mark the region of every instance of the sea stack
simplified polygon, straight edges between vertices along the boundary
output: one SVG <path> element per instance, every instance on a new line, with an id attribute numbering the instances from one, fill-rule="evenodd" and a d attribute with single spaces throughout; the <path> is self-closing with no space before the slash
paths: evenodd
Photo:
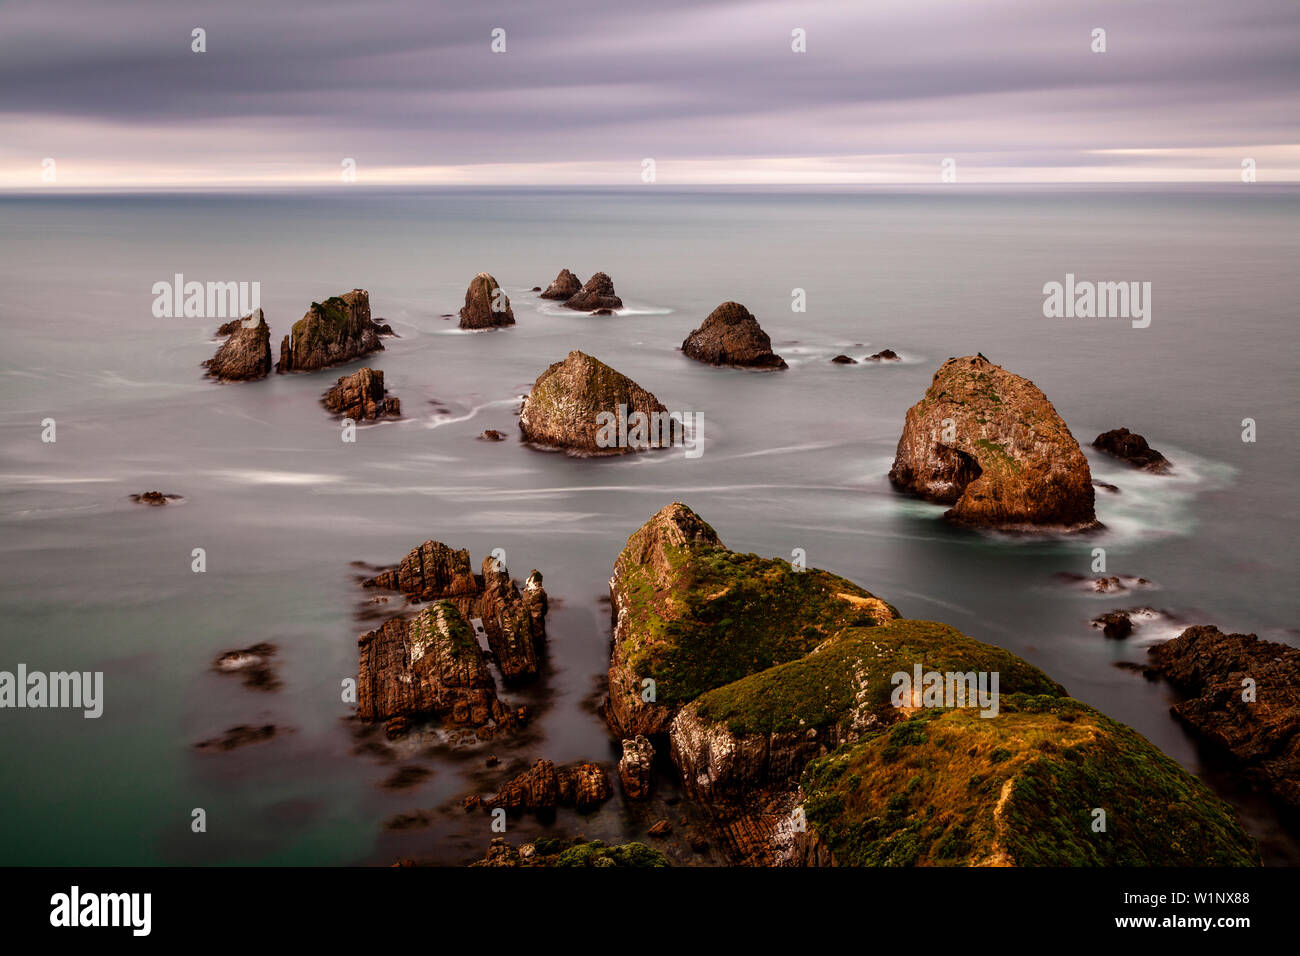
<path id="1" fill-rule="evenodd" d="M 493 276 L 485 272 L 481 272 L 474 277 L 466 291 L 464 307 L 460 311 L 459 328 L 473 330 L 510 326 L 515 324 L 514 316 L 508 299 Z"/>
<path id="2" fill-rule="evenodd" d="M 607 274 L 599 272 L 592 276 L 582 288 L 564 303 L 565 307 L 581 311 L 594 311 L 602 309 L 616 310 L 622 308 L 622 300 L 615 293 L 613 282 Z"/>
<path id="3" fill-rule="evenodd" d="M 271 372 L 272 362 L 269 328 L 260 307 L 244 318 L 224 324 L 217 334 L 230 336 L 218 349 L 212 358 L 203 363 L 211 376 L 225 382 L 260 380 Z"/>
<path id="4" fill-rule="evenodd" d="M 624 375 L 590 355 L 574 350 L 563 360 L 548 367 L 536 381 L 521 410 L 519 424 L 525 440 L 544 446 L 559 448 L 582 455 L 620 454 L 657 446 L 658 441 L 643 445 L 625 443 L 612 444 L 607 439 L 609 415 L 627 422 L 638 412 L 652 422 L 656 413 L 666 414 L 666 408 L 648 391 Z"/>
<path id="5" fill-rule="evenodd" d="M 1088 462 L 1073 436 L 1044 393 L 1028 380 L 1007 371 L 980 355 L 949 359 L 936 373 L 925 397 L 908 411 L 889 480 L 897 487 L 931 501 L 951 505 L 944 517 L 958 524 L 1005 530 L 1078 531 L 1099 528 L 1094 509 L 1094 494 Z"/>
<path id="6" fill-rule="evenodd" d="M 554 281 L 540 294 L 540 298 L 555 300 L 566 301 L 578 293 L 582 288 L 581 280 L 566 268 L 561 270 Z"/>
<path id="7" fill-rule="evenodd" d="M 772 352 L 770 338 L 762 329 L 752 314 L 742 305 L 729 300 L 716 307 L 700 327 L 691 332 L 682 345 L 682 350 L 688 357 L 710 365 L 768 369 L 782 369 L 788 367 L 783 359 Z"/>
<path id="8" fill-rule="evenodd" d="M 1125 428 L 1119 428 L 1099 434 L 1093 442 L 1092 446 L 1137 468 L 1158 474 L 1167 473 L 1170 468 L 1170 462 L 1158 451 L 1150 447 L 1144 437 Z"/>
<path id="9" fill-rule="evenodd" d="M 340 377 L 335 386 L 325 393 L 322 400 L 327 409 L 343 417 L 356 420 L 377 419 L 383 417 L 400 415 L 400 401 L 395 397 L 386 396 L 384 381 L 384 372 L 366 367 L 348 376 Z"/>
<path id="10" fill-rule="evenodd" d="M 283 338 L 277 372 L 312 371 L 352 361 L 383 348 L 376 325 L 371 318 L 368 291 L 355 289 L 343 295 L 331 297 L 323 302 L 314 302 L 303 318 L 294 324 L 290 334 Z"/>

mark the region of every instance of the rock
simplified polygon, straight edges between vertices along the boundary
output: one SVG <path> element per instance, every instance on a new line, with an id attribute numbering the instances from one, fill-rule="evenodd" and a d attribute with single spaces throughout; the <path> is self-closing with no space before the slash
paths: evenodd
<path id="1" fill-rule="evenodd" d="M 665 819 L 661 819 L 649 828 L 648 835 L 655 837 L 665 837 L 672 833 L 672 826 L 671 822 Z"/>
<path id="2" fill-rule="evenodd" d="M 409 732 L 411 724 L 409 719 L 403 716 L 395 716 L 386 721 L 385 726 L 385 735 L 389 740 L 397 739 L 405 735 Z"/>
<path id="3" fill-rule="evenodd" d="M 277 652 L 276 646 L 272 643 L 262 642 L 245 649 L 225 652 L 217 657 L 213 663 L 213 668 L 220 673 L 237 674 L 242 677 L 244 685 L 253 689 L 268 690 L 278 689 L 280 682 L 274 672 L 274 658 Z"/>
<path id="4" fill-rule="evenodd" d="M 616 313 L 610 308 L 600 308 L 593 311 L 590 315 L 597 316 L 611 316 Z"/>
<path id="5" fill-rule="evenodd" d="M 540 298 L 565 301 L 571 298 L 582 290 L 582 283 L 576 276 L 567 269 L 562 269 L 555 279 L 550 284 L 545 291 L 541 293 Z"/>
<path id="6" fill-rule="evenodd" d="M 830 359 L 831 363 L 844 365 L 851 364 L 858 364 L 856 360 L 844 354 L 840 354 Z"/>
<path id="7" fill-rule="evenodd" d="M 487 429 L 480 434 L 479 439 L 490 441 L 503 441 L 506 437 L 505 433 L 494 429 Z"/>
<path id="8" fill-rule="evenodd" d="M 537 839 L 534 844 L 526 844 L 516 849 L 499 837 L 494 838 L 484 859 L 469 865 L 476 867 L 612 867 L 631 868 L 666 867 L 670 863 L 661 853 L 639 842 L 608 846 L 600 841 L 587 841 L 580 837 L 571 841 L 546 838 Z"/>
<path id="9" fill-rule="evenodd" d="M 339 377 L 335 386 L 325 393 L 322 400 L 326 408 L 340 416 L 358 421 L 378 419 L 383 416 L 400 416 L 400 401 L 394 397 L 385 397 L 384 372 L 366 367 L 348 376 Z"/>
<path id="10" fill-rule="evenodd" d="M 798 570 L 786 561 L 726 550 L 713 529 L 685 505 L 677 502 L 660 511 L 631 536 L 615 562 L 610 583 L 613 641 L 604 718 L 623 739 L 667 733 L 679 708 L 707 691 L 760 670 L 801 657 L 848 625 L 872 626 L 898 617 L 890 605 L 849 581 L 817 569 Z M 645 699 L 653 687 L 653 700 Z"/>
<path id="11" fill-rule="evenodd" d="M 535 286 L 530 289 L 531 292 L 536 292 L 540 293 L 543 289 L 539 286 Z"/>
<path id="12" fill-rule="evenodd" d="M 225 382 L 260 380 L 270 373 L 272 364 L 269 328 L 260 308 L 243 318 L 223 325 L 217 334 L 230 336 L 218 349 L 212 358 L 203 363 L 211 376 Z M 245 327 L 244 322 L 252 322 L 251 327 Z"/>
<path id="13" fill-rule="evenodd" d="M 497 794 L 481 801 L 485 809 L 494 809 L 498 807 L 517 812 L 552 812 L 560 806 L 574 807 L 580 812 L 590 812 L 612 796 L 612 790 L 605 772 L 598 764 L 587 762 L 578 763 L 557 769 L 550 760 L 539 759 L 531 768 L 504 784 Z"/>
<path id="14" fill-rule="evenodd" d="M 900 356 L 891 349 L 886 348 L 865 358 L 864 361 L 872 361 L 876 362 L 885 361 L 901 361 Z"/>
<path id="15" fill-rule="evenodd" d="M 376 333 L 381 336 L 394 337 L 398 337 L 391 325 L 381 320 L 375 320 L 375 325 Z"/>
<path id="16" fill-rule="evenodd" d="M 615 293 L 614 286 L 609 276 L 602 272 L 598 272 L 591 277 L 583 287 L 564 302 L 565 307 L 581 311 L 590 311 L 598 309 L 622 309 L 622 301 Z"/>
<path id="17" fill-rule="evenodd" d="M 499 765 L 500 761 L 499 757 L 493 754 L 488 756 L 485 762 L 485 766 L 491 768 Z"/>
<path id="18" fill-rule="evenodd" d="M 1092 482 L 1093 486 L 1112 494 L 1117 494 L 1121 493 L 1120 488 L 1114 484 L 1095 479 Z"/>
<path id="19" fill-rule="evenodd" d="M 455 549 L 430 539 L 407 554 L 397 568 L 388 570 L 365 582 L 365 586 L 400 591 L 416 601 L 448 600 L 471 625 L 477 619 L 482 624 L 488 644 L 506 683 L 519 683 L 535 678 L 539 672 L 539 653 L 545 642 L 545 620 L 548 604 L 540 573 L 532 571 L 522 592 L 510 577 L 508 571 L 492 557 L 485 558 L 479 576 L 473 572 L 468 551 Z"/>
<path id="20" fill-rule="evenodd" d="M 582 455 L 619 454 L 642 450 L 644 446 L 603 447 L 599 440 L 602 430 L 601 413 L 617 416 L 621 405 L 629 421 L 636 412 L 650 417 L 657 413 L 666 414 L 667 410 L 652 394 L 622 374 L 591 356 L 575 349 L 563 361 L 552 364 L 538 378 L 522 406 L 519 425 L 525 439 L 539 445 L 564 449 Z M 652 441 L 650 447 L 660 447 L 660 443 Z"/>
<path id="21" fill-rule="evenodd" d="M 355 289 L 343 295 L 332 297 L 323 302 L 314 302 L 303 318 L 294 324 L 290 334 L 283 338 L 277 372 L 311 371 L 352 361 L 383 348 L 377 328 L 371 318 L 368 291 Z"/>
<path id="22" fill-rule="evenodd" d="M 770 338 L 744 306 L 731 300 L 716 307 L 700 327 L 691 332 L 682 345 L 682 350 L 688 357 L 710 365 L 771 369 L 787 368 L 783 359 L 772 352 Z"/>
<path id="23" fill-rule="evenodd" d="M 1169 461 L 1159 452 L 1149 446 L 1143 436 L 1131 432 L 1126 428 L 1120 428 L 1099 434 L 1092 443 L 1093 447 L 1143 470 L 1159 474 L 1167 473 L 1171 466 Z"/>
<path id="24" fill-rule="evenodd" d="M 135 502 L 155 506 L 163 506 L 174 500 L 180 500 L 181 496 L 173 494 L 164 494 L 156 490 L 138 494 L 134 494 L 129 497 Z"/>
<path id="25" fill-rule="evenodd" d="M 253 744 L 268 741 L 275 737 L 281 731 L 274 724 L 267 724 L 262 726 L 240 725 L 231 728 L 221 735 L 195 744 L 195 749 L 202 751 L 227 751 Z"/>
<path id="26" fill-rule="evenodd" d="M 498 700 L 481 650 L 472 630 L 451 602 L 440 600 L 410 618 L 394 618 L 359 638 L 358 715 L 364 721 L 385 721 L 395 717 L 435 717 L 459 726 L 509 729 L 516 725 L 515 714 Z"/>
<path id="27" fill-rule="evenodd" d="M 701 853 L 707 850 L 709 846 L 709 841 L 703 834 L 696 832 L 692 832 L 688 838 L 688 843 L 692 850 L 697 853 Z"/>
<path id="28" fill-rule="evenodd" d="M 655 750 L 650 741 L 643 735 L 639 735 L 634 738 L 622 740 L 622 756 L 618 764 L 618 772 L 625 794 L 629 800 L 640 800 L 649 797 L 653 776 L 653 762 Z"/>
<path id="29" fill-rule="evenodd" d="M 1030 381 L 1006 371 L 980 355 L 948 360 L 936 374 L 924 398 L 909 410 L 889 478 L 896 487 L 935 502 L 952 505 L 944 517 L 958 524 L 1006 530 L 1035 531 L 1084 531 L 1098 528 L 1088 462 L 1068 428 L 1044 394 Z"/>
<path id="30" fill-rule="evenodd" d="M 474 277 L 467 290 L 465 297 L 465 303 L 459 314 L 460 318 L 459 328 L 472 330 L 510 326 L 516 324 L 509 300 L 492 275 L 482 271 Z"/>
<path id="31" fill-rule="evenodd" d="M 1229 755 L 1250 779 L 1264 788 L 1290 813 L 1300 812 L 1300 648 L 1259 639 L 1255 634 L 1224 634 L 1214 626 L 1193 626 L 1174 639 L 1151 648 L 1148 654 L 1154 667 L 1188 698 L 1174 705 L 1170 711 L 1193 732 L 1216 749 Z"/>
<path id="32" fill-rule="evenodd" d="M 1105 637 L 1113 639 L 1123 639 L 1128 637 L 1134 629 L 1134 625 L 1128 613 L 1124 611 L 1113 611 L 1102 615 L 1092 621 L 1093 627 L 1102 629 Z"/>

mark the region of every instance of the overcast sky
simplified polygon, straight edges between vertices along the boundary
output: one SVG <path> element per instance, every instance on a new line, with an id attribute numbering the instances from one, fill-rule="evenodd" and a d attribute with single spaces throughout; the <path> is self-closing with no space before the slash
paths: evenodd
<path id="1" fill-rule="evenodd" d="M 658 182 L 938 182 L 943 158 L 954 158 L 958 181 L 1240 180 L 1242 159 L 1256 160 L 1259 181 L 1300 181 L 1300 0 L 846 0 L 802 2 L 682 2 L 678 0 L 219 0 L 0 0 L 0 188 L 42 187 L 42 160 L 55 159 L 58 186 L 339 182 L 344 158 L 356 159 L 358 182 L 640 183 L 644 158 L 654 158 Z M 206 30 L 206 53 L 191 52 L 194 28 Z M 1106 30 L 1106 53 L 1091 51 L 1093 29 Z M 806 53 L 791 50 L 794 29 L 806 31 Z M 505 53 L 492 52 L 493 29 L 505 30 Z"/>

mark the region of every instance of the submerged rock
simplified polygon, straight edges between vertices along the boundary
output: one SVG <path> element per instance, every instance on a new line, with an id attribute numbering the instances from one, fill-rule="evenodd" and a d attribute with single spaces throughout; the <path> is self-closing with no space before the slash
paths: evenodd
<path id="1" fill-rule="evenodd" d="M 564 302 L 565 307 L 582 311 L 591 311 L 599 309 L 622 309 L 622 300 L 615 293 L 613 282 L 607 274 L 599 272 L 591 277 L 583 287 Z"/>
<path id="2" fill-rule="evenodd" d="M 1093 627 L 1101 629 L 1105 637 L 1113 639 L 1125 639 L 1134 631 L 1134 624 L 1128 612 L 1124 611 L 1112 611 L 1098 617 L 1092 621 Z"/>
<path id="3" fill-rule="evenodd" d="M 548 367 L 537 380 L 522 406 L 519 425 L 525 439 L 534 443 L 587 455 L 621 454 L 649 447 L 661 447 L 655 440 L 641 447 L 631 444 L 608 447 L 602 443 L 602 412 L 617 416 L 621 405 L 627 418 L 638 412 L 648 417 L 668 410 L 652 394 L 624 375 L 590 355 L 574 350 L 563 360 Z"/>
<path id="4" fill-rule="evenodd" d="M 565 301 L 571 298 L 582 290 L 582 283 L 576 276 L 566 268 L 561 270 L 557 276 L 541 294 L 540 298 Z"/>
<path id="5" fill-rule="evenodd" d="M 240 725 L 231 728 L 219 736 L 202 741 L 194 745 L 196 750 L 209 752 L 218 751 L 228 751 L 253 744 L 269 741 L 280 733 L 282 729 L 272 724 L 258 726 Z"/>
<path id="6" fill-rule="evenodd" d="M 1126 428 L 1119 428 L 1099 434 L 1092 443 L 1093 447 L 1143 470 L 1159 474 L 1167 473 L 1171 466 L 1170 462 L 1159 452 L 1149 446 L 1143 436 L 1131 432 Z"/>
<path id="7" fill-rule="evenodd" d="M 844 354 L 838 354 L 830 360 L 832 364 L 839 364 L 843 365 L 852 364 L 858 364 L 856 360 Z"/>
<path id="8" fill-rule="evenodd" d="M 1171 712 L 1200 738 L 1233 758 L 1249 778 L 1263 787 L 1291 813 L 1300 812 L 1300 648 L 1259 639 L 1255 634 L 1224 634 L 1214 626 L 1194 626 L 1172 640 L 1149 649 L 1152 666 L 1188 697 L 1171 707 Z"/>
<path id="9" fill-rule="evenodd" d="M 467 290 L 465 297 L 465 303 L 459 314 L 460 318 L 459 327 L 463 329 L 480 329 L 510 326 L 516 323 L 509 300 L 493 276 L 485 272 L 481 272 L 474 277 Z"/>
<path id="10" fill-rule="evenodd" d="M 505 433 L 495 429 L 486 429 L 478 436 L 480 440 L 495 441 L 503 441 L 506 437 Z"/>
<path id="11" fill-rule="evenodd" d="M 275 690 L 281 685 L 274 672 L 274 659 L 278 648 L 270 642 L 261 642 L 244 649 L 225 652 L 217 657 L 213 663 L 213 667 L 217 672 L 227 674 L 237 674 L 242 677 L 245 686 L 261 690 Z"/>
<path id="12" fill-rule="evenodd" d="M 243 318 L 223 325 L 217 334 L 230 336 L 217 350 L 213 357 L 203 363 L 212 377 L 228 382 L 260 380 L 271 372 L 272 362 L 269 327 L 260 308 Z M 252 322 L 251 326 L 246 326 L 245 322 Z"/>
<path id="13" fill-rule="evenodd" d="M 134 502 L 154 506 L 163 506 L 169 503 L 169 501 L 180 500 L 182 496 L 173 494 L 164 494 L 156 490 L 129 496 Z"/>
<path id="14" fill-rule="evenodd" d="M 1005 370 L 980 355 L 949 359 L 937 372 L 924 398 L 909 410 L 889 478 L 896 487 L 935 502 L 953 505 L 944 516 L 954 523 L 1007 530 L 1081 531 L 1099 528 L 1094 509 L 1094 495 L 1088 463 L 1071 432 L 1043 393 L 1030 381 Z"/>
<path id="15" fill-rule="evenodd" d="M 712 365 L 772 369 L 787 368 L 785 361 L 772 352 L 770 338 L 744 306 L 731 300 L 716 307 L 700 327 L 691 332 L 682 345 L 682 351 L 690 358 Z"/>
<path id="16" fill-rule="evenodd" d="M 400 401 L 394 397 L 386 397 L 384 382 L 384 372 L 366 367 L 348 376 L 340 377 L 335 385 L 324 395 L 322 400 L 326 408 L 340 416 L 359 421 L 377 419 L 381 417 L 400 415 Z"/>
<path id="17" fill-rule="evenodd" d="M 371 318 L 368 291 L 355 289 L 343 295 L 331 297 L 323 302 L 314 302 L 304 317 L 294 324 L 290 334 L 283 338 L 277 372 L 310 371 L 348 362 L 383 349 L 378 330 Z"/>
<path id="18" fill-rule="evenodd" d="M 487 809 L 503 808 L 509 811 L 542 813 L 551 812 L 562 806 L 573 807 L 580 812 L 589 812 L 613 795 L 605 770 L 595 763 L 582 762 L 558 768 L 549 760 L 539 759 L 530 769 L 512 779 L 502 786 L 498 793 L 481 801 L 482 806 Z"/>

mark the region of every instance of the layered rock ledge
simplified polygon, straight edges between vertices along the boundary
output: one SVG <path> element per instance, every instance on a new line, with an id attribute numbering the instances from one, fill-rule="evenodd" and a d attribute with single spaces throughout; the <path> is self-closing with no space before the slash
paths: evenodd
<path id="1" fill-rule="evenodd" d="M 768 369 L 787 368 L 786 362 L 772 351 L 770 337 L 762 329 L 752 314 L 743 305 L 729 300 L 716 307 L 700 327 L 692 331 L 682 344 L 682 350 L 688 357 L 710 365 Z"/>
<path id="2" fill-rule="evenodd" d="M 277 372 L 311 371 L 352 361 L 384 348 L 379 339 L 379 329 L 372 320 L 368 292 L 356 289 L 343 295 L 331 297 L 323 302 L 314 302 L 303 318 L 294 324 L 290 333 L 283 338 Z"/>
<path id="3" fill-rule="evenodd" d="M 384 384 L 384 372 L 366 367 L 348 376 L 340 377 L 335 385 L 323 396 L 322 401 L 326 408 L 338 415 L 355 420 L 372 420 L 384 417 L 395 417 L 400 415 L 400 401 L 395 397 L 387 396 Z"/>

